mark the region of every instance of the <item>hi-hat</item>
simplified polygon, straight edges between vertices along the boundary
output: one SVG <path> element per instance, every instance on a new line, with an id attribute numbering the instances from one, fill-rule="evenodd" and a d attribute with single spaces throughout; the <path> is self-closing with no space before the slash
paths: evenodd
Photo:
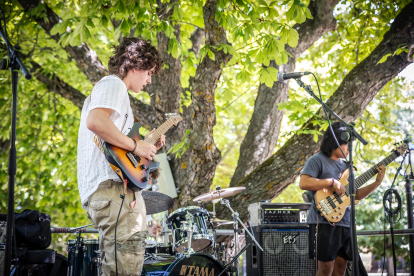
<path id="1" fill-rule="evenodd" d="M 212 218 L 211 221 L 213 223 L 217 226 L 232 224 L 234 224 L 234 221 L 226 220 L 224 220 L 216 218 Z"/>
<path id="2" fill-rule="evenodd" d="M 199 201 L 203 202 L 207 201 L 211 201 L 217 199 L 228 197 L 239 193 L 246 189 L 245 187 L 230 187 L 232 188 L 227 188 L 217 189 L 213 191 L 200 195 L 192 200 L 196 202 Z"/>

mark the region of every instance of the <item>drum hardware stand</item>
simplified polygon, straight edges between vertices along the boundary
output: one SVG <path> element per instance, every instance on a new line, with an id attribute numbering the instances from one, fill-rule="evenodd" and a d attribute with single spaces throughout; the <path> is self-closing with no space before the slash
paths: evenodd
<path id="1" fill-rule="evenodd" d="M 233 227 L 237 227 L 237 222 L 240 222 L 247 234 L 249 234 L 252 238 L 252 240 L 261 251 L 263 251 L 263 249 L 257 241 L 244 224 L 239 217 L 239 214 L 237 213 L 231 208 L 229 200 L 228 200 L 221 198 L 220 199 L 221 204 L 225 205 L 232 213 L 232 215 L 235 219 L 235 226 Z"/>
<path id="2" fill-rule="evenodd" d="M 222 263 L 225 263 L 226 257 L 226 253 L 225 249 L 226 251 L 226 246 L 224 242 L 222 242 L 220 247 L 222 252 L 222 257 L 221 255 L 222 259 Z"/>
<path id="3" fill-rule="evenodd" d="M 99 250 L 94 251 L 97 253 L 97 257 L 94 258 L 96 258 L 97 274 L 97 275 L 101 275 L 101 268 L 102 264 L 101 259 L 101 253 L 103 253 Z"/>
<path id="4" fill-rule="evenodd" d="M 87 225 L 86 225 L 74 228 L 70 228 L 69 231 L 74 232 L 76 232 L 81 229 L 91 226 L 95 225 L 93 224 L 89 224 Z M 80 233 L 82 231 L 79 231 L 79 235 Z"/>
<path id="5" fill-rule="evenodd" d="M 213 255 L 216 259 L 217 258 L 216 245 L 216 237 L 217 237 L 216 233 L 216 229 L 215 225 L 211 222 L 211 219 L 209 215 L 208 217 L 208 221 L 211 227 L 212 227 L 213 239 Z M 208 211 L 205 207 L 201 200 L 199 200 L 198 203 L 204 209 L 208 212 Z M 213 217 L 215 217 L 215 204 L 213 201 Z"/>
<path id="6" fill-rule="evenodd" d="M 250 245 L 250 243 L 249 243 L 245 245 L 240 252 L 236 255 L 235 256 L 229 263 L 225 265 L 223 270 L 222 270 L 218 276 L 222 275 L 226 270 L 230 268 L 233 263 L 236 262 L 237 264 L 236 259 L 237 261 L 240 256 L 240 255 L 244 253 Z M 236 272 L 236 275 L 238 275 L 237 270 L 237 265 L 236 267 L 236 271 L 232 271 L 232 272 Z"/>
<path id="7" fill-rule="evenodd" d="M 82 236 L 81 238 L 82 230 L 81 232 L 82 229 L 93 225 L 94 224 L 87 224 L 89 225 L 79 226 L 81 227 L 70 228 L 69 231 L 74 233 L 78 233 L 76 240 L 74 247 L 75 246 L 74 250 L 75 250 L 74 258 L 71 263 L 68 264 L 68 275 L 71 276 L 76 274 L 77 272 L 74 270 L 77 266 L 76 261 L 77 263 L 78 259 L 79 250 L 83 249 L 83 250 L 87 249 L 85 247 L 81 248 L 81 243 L 83 240 Z M 97 264 L 97 268 L 99 272 L 101 265 L 101 251 L 98 250 Z"/>
<path id="8" fill-rule="evenodd" d="M 238 236 L 239 232 L 238 225 L 238 221 L 242 225 L 246 232 L 248 234 L 251 236 L 252 240 L 261 251 L 263 251 L 263 249 L 257 241 L 244 224 L 240 219 L 238 213 L 236 212 L 231 208 L 229 200 L 225 199 L 224 199 L 220 197 L 220 200 L 221 204 L 226 206 L 232 213 L 232 214 L 234 221 L 234 225 L 233 225 L 235 233 L 235 257 L 233 261 L 237 263 L 238 265 L 238 259 L 237 259 L 239 255 L 238 252 Z M 220 195 L 220 191 L 218 188 L 217 190 Z M 236 267 L 236 274 L 237 272 L 237 265 Z M 246 245 L 245 248 L 247 248 Z"/>

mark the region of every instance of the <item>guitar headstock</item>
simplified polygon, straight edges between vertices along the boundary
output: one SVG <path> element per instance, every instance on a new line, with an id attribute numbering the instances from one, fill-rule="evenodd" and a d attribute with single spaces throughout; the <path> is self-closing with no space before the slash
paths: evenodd
<path id="1" fill-rule="evenodd" d="M 174 125 L 176 126 L 182 119 L 182 118 L 179 114 L 175 113 L 168 113 L 166 114 L 165 115 L 167 120 L 171 120 L 173 124 Z"/>
<path id="2" fill-rule="evenodd" d="M 395 151 L 399 153 L 399 155 L 403 155 L 408 149 L 409 151 L 409 147 L 408 144 L 404 142 L 402 142 L 394 144 L 397 146 L 395 150 Z"/>

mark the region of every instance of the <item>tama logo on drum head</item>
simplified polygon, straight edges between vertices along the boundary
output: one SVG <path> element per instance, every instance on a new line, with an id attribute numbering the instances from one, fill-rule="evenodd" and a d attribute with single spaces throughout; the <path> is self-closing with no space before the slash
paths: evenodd
<path id="1" fill-rule="evenodd" d="M 180 271 L 180 276 L 214 276 L 215 274 L 215 270 L 213 267 L 210 271 L 208 267 L 189 266 L 187 265 L 182 265 Z"/>

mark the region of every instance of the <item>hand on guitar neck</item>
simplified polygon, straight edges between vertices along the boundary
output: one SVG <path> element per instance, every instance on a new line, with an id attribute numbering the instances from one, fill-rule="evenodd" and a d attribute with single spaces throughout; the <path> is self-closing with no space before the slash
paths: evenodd
<path id="1" fill-rule="evenodd" d="M 158 151 L 164 144 L 165 146 L 165 135 L 161 135 L 161 136 L 156 142 L 154 145 Z M 148 140 L 146 139 L 151 138 L 152 134 L 156 131 L 155 127 L 153 130 L 146 135 L 144 140 Z"/>

